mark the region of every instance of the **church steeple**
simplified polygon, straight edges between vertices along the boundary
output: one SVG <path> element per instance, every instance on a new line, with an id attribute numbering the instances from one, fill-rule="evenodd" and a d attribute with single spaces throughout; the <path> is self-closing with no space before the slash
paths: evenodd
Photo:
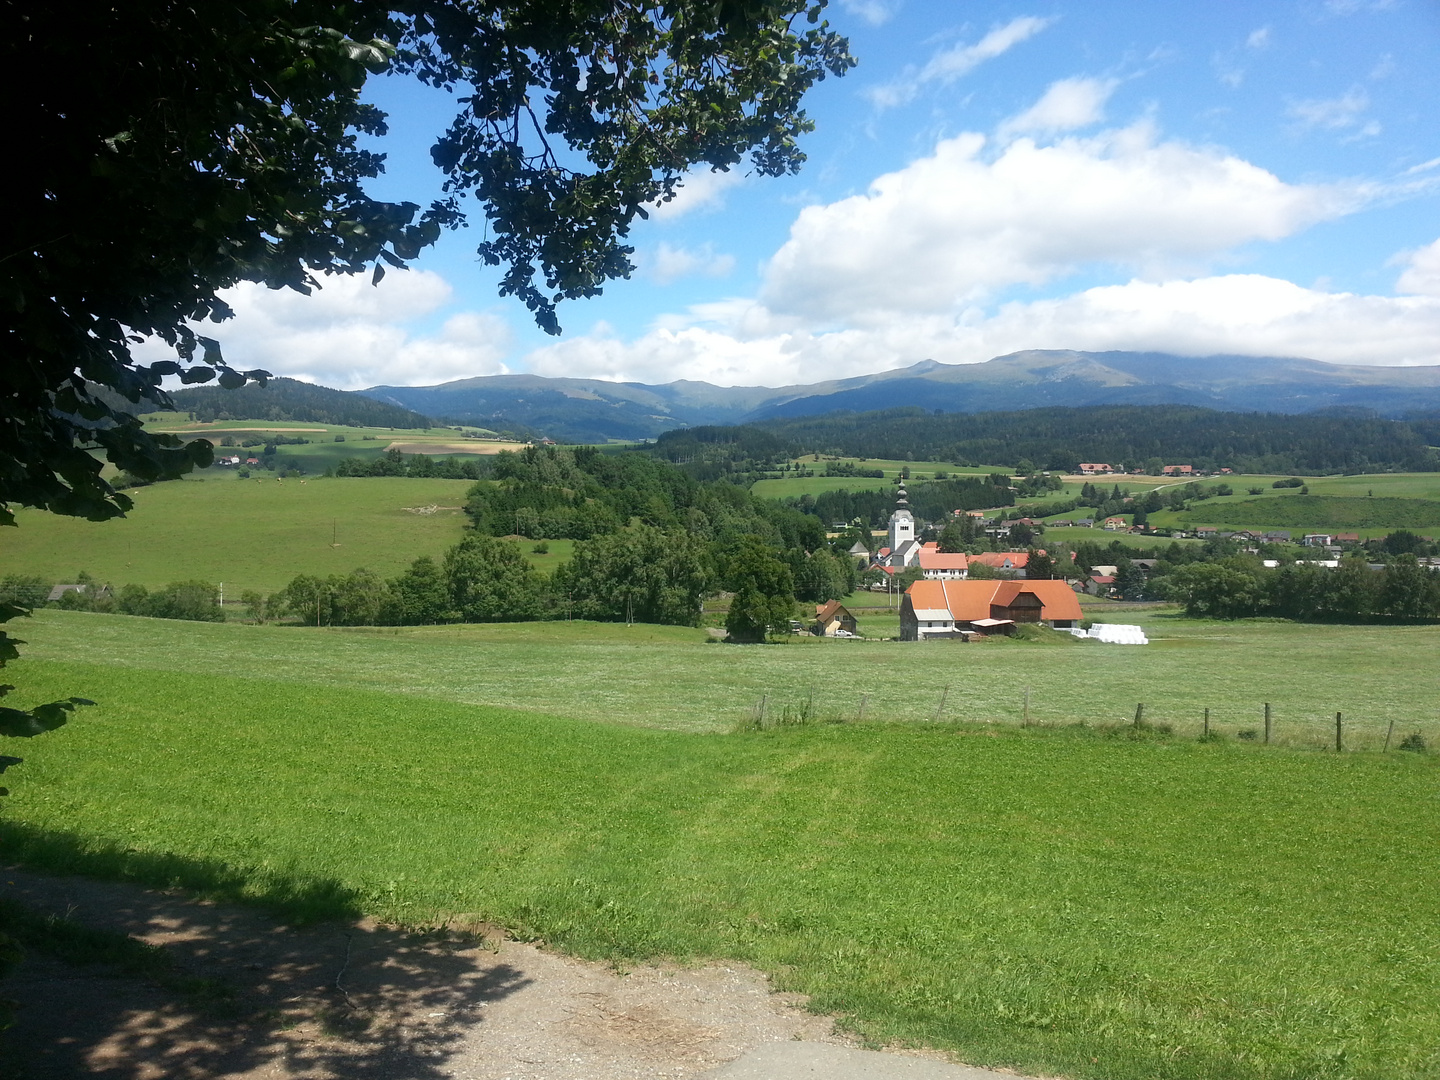
<path id="1" fill-rule="evenodd" d="M 915 538 L 915 522 L 909 507 L 907 493 L 902 478 L 897 489 L 896 508 L 890 517 L 888 535 L 892 564 L 902 566 L 913 560 L 908 549 L 901 550 L 907 543 L 913 546 Z"/>

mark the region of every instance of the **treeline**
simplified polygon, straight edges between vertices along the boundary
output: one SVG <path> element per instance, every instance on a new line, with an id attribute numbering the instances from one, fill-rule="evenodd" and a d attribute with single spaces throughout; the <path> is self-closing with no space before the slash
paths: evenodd
<path id="1" fill-rule="evenodd" d="M 954 510 L 984 509 L 1015 505 L 1016 494 L 1009 477 L 1001 474 L 993 474 L 985 477 L 973 476 L 915 483 L 907 487 L 908 501 L 915 516 L 922 521 L 940 521 L 950 516 Z M 782 504 L 816 517 L 821 524 L 851 523 L 858 519 L 866 528 L 885 529 L 896 504 L 896 494 L 893 488 L 873 491 L 850 491 L 845 489 L 785 499 Z"/>
<path id="2" fill-rule="evenodd" d="M 422 454 L 406 455 L 398 449 L 389 449 L 379 456 L 368 460 L 356 457 L 344 459 L 327 473 L 339 477 L 386 477 L 464 479 L 477 480 L 488 473 L 482 463 L 474 459 L 462 459 L 452 456 L 443 458 Z"/>
<path id="3" fill-rule="evenodd" d="M 1400 555 L 1378 570 L 1372 570 L 1362 557 L 1343 558 L 1336 569 L 1305 563 L 1290 563 L 1267 569 L 1256 557 L 1238 556 L 1213 562 L 1197 562 L 1177 567 L 1159 585 L 1166 598 L 1182 603 L 1188 615 L 1229 619 L 1265 615 L 1308 621 L 1416 620 L 1440 618 L 1440 574 L 1425 568 L 1413 555 Z"/>
<path id="4" fill-rule="evenodd" d="M 351 392 L 342 391 L 277 376 L 268 380 L 264 387 L 253 383 L 229 391 L 218 386 L 203 386 L 177 390 L 171 396 L 178 411 L 190 414 L 198 421 L 245 420 L 294 421 L 350 426 L 413 429 L 435 426 L 430 419 L 414 411 Z"/>
<path id="5" fill-rule="evenodd" d="M 471 532 L 438 561 L 423 555 L 398 577 L 386 581 L 365 568 L 327 578 L 301 574 L 270 598 L 245 597 L 256 620 L 291 618 L 311 626 L 416 625 L 579 618 L 592 620 L 699 625 L 706 595 L 727 590 L 734 594 L 728 626 L 735 640 L 758 641 L 769 632 L 787 630 L 798 599 L 819 602 L 848 594 L 857 584 L 853 561 L 831 551 L 780 552 L 755 536 L 738 536 L 727 544 L 715 546 L 688 532 L 637 525 L 575 544 L 573 558 L 548 576 L 535 571 L 514 542 Z"/>
<path id="6" fill-rule="evenodd" d="M 784 444 L 791 457 L 814 452 L 866 458 L 949 461 L 959 465 L 1005 464 L 1024 471 L 1023 462 L 1041 470 L 1073 472 L 1081 462 L 1104 462 L 1133 471 L 1157 471 L 1162 465 L 1182 463 L 1206 470 L 1229 468 L 1241 472 L 1322 474 L 1347 472 L 1440 470 L 1440 455 L 1426 443 L 1436 425 L 1425 421 L 1422 432 L 1410 423 L 1375 418 L 1223 412 L 1186 405 L 1047 408 L 1010 412 L 938 415 L 916 407 L 759 422 L 752 427 Z M 709 430 L 707 446 L 727 446 L 737 453 L 745 447 L 766 445 L 759 435 L 736 434 L 727 442 L 724 428 Z M 681 433 L 667 433 L 658 440 L 657 447 L 686 445 Z M 742 472 L 742 463 L 732 459 L 731 468 Z"/>
<path id="7" fill-rule="evenodd" d="M 54 608 L 194 621 L 223 621 L 218 588 L 209 582 L 199 581 L 175 582 L 153 591 L 140 584 L 127 584 L 116 590 L 98 583 L 89 574 L 81 573 L 75 582 L 80 588 L 66 590 L 53 604 Z M 28 610 L 45 605 L 53 584 L 37 576 L 11 574 L 0 580 L 0 603 L 10 603 Z"/>

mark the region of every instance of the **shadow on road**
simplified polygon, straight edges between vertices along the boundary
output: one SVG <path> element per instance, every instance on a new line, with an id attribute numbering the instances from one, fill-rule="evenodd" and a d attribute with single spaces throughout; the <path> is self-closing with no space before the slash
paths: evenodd
<path id="1" fill-rule="evenodd" d="M 34 1080 L 85 1075 L 121 1078 L 287 1076 L 334 1076 L 371 1080 L 449 1076 L 445 1065 L 471 1028 L 484 1023 L 485 1008 L 527 986 L 530 980 L 471 936 L 448 932 L 412 936 L 351 917 L 300 928 L 286 927 L 262 911 L 207 903 L 130 884 L 44 875 L 16 869 L 0 872 L 0 895 L 34 915 L 59 917 L 72 925 L 122 933 L 160 947 L 168 957 L 165 978 L 104 962 L 76 963 L 36 948 L 0 987 L 0 994 L 21 1002 L 16 1025 L 0 1036 L 0 1078 Z M 324 882 L 284 886 L 324 893 L 331 908 L 343 907 L 343 893 Z M 208 868 L 191 866 L 191 877 L 205 877 Z"/>

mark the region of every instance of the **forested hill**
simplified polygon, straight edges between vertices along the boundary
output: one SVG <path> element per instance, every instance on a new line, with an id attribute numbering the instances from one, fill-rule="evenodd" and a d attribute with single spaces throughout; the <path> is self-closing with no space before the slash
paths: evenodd
<path id="1" fill-rule="evenodd" d="M 278 376 L 263 387 L 253 383 L 232 391 L 211 385 L 174 391 L 172 397 L 179 412 L 191 413 L 199 421 L 232 420 L 295 421 L 359 426 L 413 429 L 432 427 L 432 421 L 420 413 L 357 393 L 337 390 Z"/>
<path id="2" fill-rule="evenodd" d="M 1040 469 L 1073 471 L 1080 462 L 1103 462 L 1144 470 L 1159 464 L 1185 463 L 1202 469 L 1226 467 L 1248 472 L 1339 473 L 1349 471 L 1440 471 L 1440 455 L 1411 424 L 1364 416 L 1300 415 L 1225 412 L 1189 406 L 1158 405 L 1031 409 L 1026 411 L 939 415 L 917 408 L 764 421 L 753 425 L 797 454 L 817 452 L 876 458 L 947 461 L 962 465 L 1016 465 L 1024 459 Z M 656 446 L 662 453 L 668 441 L 689 442 L 687 432 L 662 435 Z"/>

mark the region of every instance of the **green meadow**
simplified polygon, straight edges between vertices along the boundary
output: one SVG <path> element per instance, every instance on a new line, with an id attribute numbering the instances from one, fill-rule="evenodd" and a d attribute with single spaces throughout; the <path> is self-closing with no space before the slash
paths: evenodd
<path id="1" fill-rule="evenodd" d="M 30 643 L 10 671 L 26 703 L 81 692 L 100 702 L 65 728 L 28 743 L 0 824 L 6 856 L 39 868 L 126 877 L 265 904 L 295 918 L 364 914 L 415 925 L 488 919 L 586 957 L 750 961 L 873 1041 L 942 1046 L 973 1063 L 1097 1080 L 1422 1078 L 1440 1073 L 1440 776 L 1435 755 L 1379 751 L 1374 735 L 1390 717 L 1435 736 L 1437 629 L 1194 624 L 1147 612 L 1152 647 L 1000 642 L 966 646 L 828 641 L 748 648 L 706 643 L 700 630 L 559 623 L 376 632 L 174 623 L 48 611 L 19 628 Z M 1205 700 L 1226 732 L 1255 724 L 1261 699 L 1274 701 L 1279 745 L 1197 740 L 1183 722 Z M 1354 750 L 1337 754 L 1301 724 L 1342 702 L 1355 715 Z M 760 695 L 791 720 L 812 690 L 816 723 L 733 732 Z M 1095 725 L 1127 719 L 1137 697 L 1174 735 Z M 1019 727 L 1024 686 L 1038 727 Z M 944 686 L 953 709 L 933 718 Z"/>
<path id="2" fill-rule="evenodd" d="M 116 585 L 132 582 L 154 588 L 176 580 L 199 579 L 225 583 L 228 599 L 238 598 L 242 590 L 276 591 L 299 573 L 329 575 L 366 567 L 385 577 L 395 576 L 421 554 L 437 556 L 459 540 L 466 519 L 461 509 L 472 481 L 387 478 L 284 479 L 261 473 L 264 479 L 238 480 L 231 476 L 173 481 L 129 491 L 136 507 L 123 519 L 97 523 L 29 510 L 16 510 L 18 528 L 0 529 L 0 562 L 8 572 L 38 574 L 56 582 L 71 581 L 81 569 Z"/>

